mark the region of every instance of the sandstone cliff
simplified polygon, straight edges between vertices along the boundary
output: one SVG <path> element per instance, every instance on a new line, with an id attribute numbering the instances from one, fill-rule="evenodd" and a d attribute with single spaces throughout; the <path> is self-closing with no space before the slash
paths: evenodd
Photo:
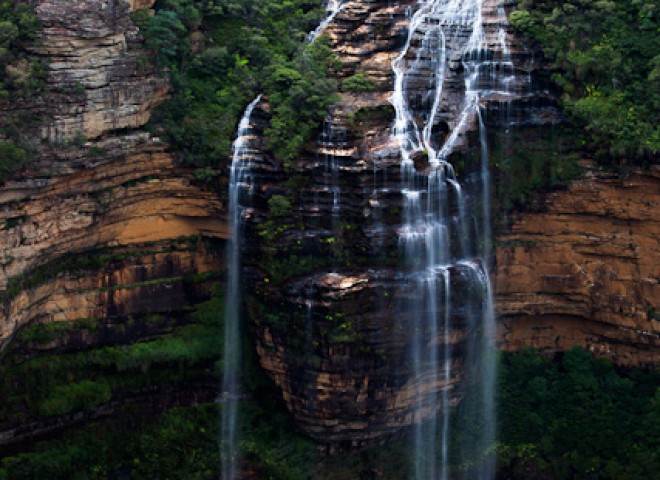
<path id="1" fill-rule="evenodd" d="M 567 190 L 549 194 L 545 200 L 542 212 L 519 214 L 508 232 L 498 238 L 496 275 L 494 280 L 497 298 L 497 310 L 500 316 L 499 343 L 504 350 L 515 350 L 530 346 L 549 352 L 560 352 L 579 344 L 624 366 L 657 363 L 660 359 L 660 255 L 658 241 L 660 237 L 660 171 L 656 165 L 648 172 L 639 172 L 623 177 L 590 169 L 584 179 L 573 182 Z"/>
<path id="2" fill-rule="evenodd" d="M 390 100 L 393 89 L 392 61 L 398 56 L 406 40 L 410 2 L 372 1 L 349 1 L 326 30 L 330 44 L 342 62 L 339 82 L 361 73 L 374 87 L 369 91 L 344 91 L 325 123 L 321 135 L 288 171 L 266 153 L 259 138 L 254 142 L 255 187 L 245 252 L 249 321 L 254 332 L 261 364 L 282 389 L 287 405 L 304 431 L 331 451 L 358 448 L 379 443 L 435 416 L 437 407 L 417 408 L 425 399 L 447 390 L 450 404 L 457 403 L 473 372 L 466 367 L 465 357 L 471 355 L 480 329 L 471 316 L 485 308 L 474 291 L 475 264 L 448 269 L 450 288 L 461 307 L 451 310 L 451 330 L 442 328 L 435 332 L 424 330 L 404 305 L 425 303 L 402 264 L 398 233 L 403 226 L 400 151 L 392 136 L 393 109 Z M 557 121 L 556 109 L 544 101 L 543 72 L 522 47 L 504 51 L 501 36 L 514 37 L 506 28 L 505 18 L 498 13 L 499 2 L 484 2 L 484 57 L 501 61 L 506 57 L 511 93 L 506 97 L 513 113 L 506 118 L 510 124 L 541 125 Z M 465 95 L 462 55 L 470 33 L 470 26 L 466 22 L 452 27 L 447 46 L 448 68 L 435 130 L 439 142 L 458 125 Z M 415 334 L 428 339 L 423 350 L 451 351 L 453 360 L 446 380 L 429 369 L 414 375 L 409 348 Z M 420 74 L 409 78 L 408 94 L 413 112 L 421 123 L 428 101 L 429 72 L 420 68 Z M 498 126 L 506 107 L 500 94 L 490 93 L 480 99 L 494 127 Z M 291 199 L 293 209 L 283 215 L 272 216 L 267 201 L 277 194 Z M 259 134 L 269 118 L 266 104 L 254 114 L 253 129 Z M 457 151 L 479 125 L 475 113 L 457 142 Z M 494 70 L 483 77 L 481 89 L 494 92 L 498 76 Z M 417 52 L 422 42 L 419 34 L 413 38 L 411 52 Z M 444 319 L 443 305 L 439 301 L 432 313 Z M 460 207 L 450 198 L 448 210 L 457 216 Z M 471 231 L 472 242 L 476 244 L 477 232 Z"/>
<path id="3" fill-rule="evenodd" d="M 288 171 L 257 142 L 255 199 L 247 227 L 245 271 L 249 320 L 262 366 L 282 389 L 284 399 L 304 431 L 331 450 L 351 449 L 382 442 L 435 412 L 415 410 L 412 404 L 421 384 L 432 390 L 449 389 L 452 404 L 460 399 L 461 382 L 473 373 L 464 369 L 464 355 L 477 330 L 463 310 L 452 317 L 453 335 L 441 332 L 429 341 L 428 349 L 447 342 L 455 355 L 448 381 L 411 376 L 406 347 L 415 328 L 399 307 L 403 301 L 416 301 L 400 273 L 397 230 L 401 226 L 400 157 L 391 139 L 392 62 L 401 47 L 411 1 L 349 1 L 327 30 L 331 45 L 343 63 L 339 81 L 361 72 L 376 87 L 370 92 L 342 92 L 319 137 Z M 40 41 L 31 48 L 49 64 L 48 92 L 39 99 L 0 104 L 0 113 L 17 112 L 40 118 L 32 133 L 39 143 L 35 160 L 0 190 L 0 289 L 7 289 L 0 313 L 0 348 L 5 347 L 16 333 L 31 324 L 97 319 L 101 322 L 174 310 L 209 295 L 209 281 L 193 287 L 183 279 L 188 275 L 216 271 L 223 266 L 220 253 L 206 249 L 200 238 L 227 239 L 224 205 L 217 196 L 196 186 L 193 172 L 176 164 L 166 145 L 143 130 L 153 108 L 168 96 L 168 82 L 151 67 L 128 14 L 130 9 L 149 8 L 154 1 L 44 0 L 36 7 L 45 27 Z M 553 353 L 581 343 L 623 365 L 657 362 L 660 349 L 658 313 L 658 169 L 620 179 L 597 172 L 546 198 L 543 211 L 518 215 L 509 232 L 497 239 L 495 283 L 502 348 L 513 350 L 532 345 Z M 503 28 L 510 41 L 515 94 L 507 103 L 496 94 L 482 99 L 489 128 L 520 123 L 542 126 L 559 121 L 539 60 L 503 26 L 496 9 L 512 5 L 488 0 L 484 4 L 487 50 L 499 59 L 503 54 L 498 33 Z M 461 59 L 453 58 L 436 128 L 440 139 L 454 127 L 463 92 Z M 292 198 L 292 211 L 275 218 L 267 207 L 274 194 Z M 451 285 L 458 299 L 471 296 L 463 271 L 451 271 Z M 269 119 L 266 102 L 256 113 L 254 132 L 261 132 Z M 70 260 L 84 254 L 103 261 L 72 269 Z M 424 103 L 425 83 L 417 82 L 417 102 Z M 465 310 L 484 308 L 465 301 Z M 90 336 L 81 342 L 91 344 L 99 339 Z"/>
<path id="4" fill-rule="evenodd" d="M 4 346 L 18 329 L 36 321 L 43 323 L 161 311 L 190 303 L 181 290 L 171 296 L 172 282 L 151 286 L 151 301 L 141 303 L 144 291 L 132 290 L 129 295 L 110 295 L 102 288 L 219 269 L 217 259 L 194 242 L 182 253 L 177 252 L 181 237 L 227 238 L 223 207 L 216 195 L 196 187 L 192 171 L 179 168 L 164 144 L 140 128 L 148 122 L 152 109 L 166 98 L 169 90 L 167 78 L 150 65 L 128 11 L 151 7 L 152 1 L 50 0 L 35 5 L 44 30 L 30 50 L 49 64 L 46 92 L 38 98 L 0 104 L 0 114 L 8 119 L 10 114 L 39 119 L 30 127 L 36 153 L 29 166 L 7 181 L 0 192 L 0 245 L 0 289 L 10 288 L 0 314 L 0 346 Z M 126 260 L 102 272 L 87 271 L 88 279 L 69 279 L 66 262 L 62 262 L 61 273 L 51 271 L 44 278 L 43 267 L 84 252 L 111 256 L 121 251 Z M 38 285 L 33 291 L 22 286 Z"/>

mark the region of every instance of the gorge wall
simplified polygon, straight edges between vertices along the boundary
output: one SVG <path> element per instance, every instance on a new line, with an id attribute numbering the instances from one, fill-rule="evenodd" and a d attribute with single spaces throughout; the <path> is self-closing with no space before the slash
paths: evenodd
<path id="1" fill-rule="evenodd" d="M 0 190 L 0 289 L 5 289 L 0 314 L 0 348 L 6 348 L 19 331 L 33 325 L 92 319 L 109 326 L 156 313 L 171 316 L 211 296 L 211 274 L 223 270 L 222 245 L 228 236 L 224 202 L 214 193 L 198 187 L 193 171 L 178 165 L 166 144 L 143 129 L 153 109 L 168 96 L 168 81 L 143 59 L 147 54 L 129 17 L 130 9 L 150 8 L 154 1 L 45 0 L 34 6 L 45 27 L 41 38 L 31 50 L 50 64 L 47 93 L 39 98 L 0 102 L 0 122 L 23 115 L 41 119 L 29 128 L 37 143 L 34 161 L 11 178 Z M 403 43 L 409 1 L 349 1 L 328 28 L 329 44 L 341 60 L 340 82 L 361 73 L 371 85 L 364 91 L 345 89 L 326 121 L 323 132 L 289 169 L 267 154 L 261 134 L 270 118 L 266 101 L 255 114 L 255 190 L 244 244 L 248 315 L 261 364 L 281 388 L 287 405 L 304 431 L 331 450 L 351 449 L 385 441 L 413 422 L 412 394 L 419 387 L 407 374 L 408 319 L 396 307 L 411 294 L 395 269 L 400 260 L 397 245 L 402 213 L 402 196 L 394 188 L 401 176 L 399 152 L 392 140 L 392 63 Z M 658 214 L 660 176 L 657 169 L 620 178 L 594 169 L 566 189 L 545 195 L 540 211 L 515 214 L 511 227 L 496 239 L 493 283 L 499 320 L 498 342 L 507 351 L 533 346 L 552 353 L 580 344 L 625 366 L 657 362 L 660 356 Z M 516 95 L 506 100 L 495 94 L 482 100 L 488 129 L 525 125 L 542 129 L 561 121 L 538 52 L 508 30 Z M 460 58 L 453 58 L 436 128 L 441 138 L 455 127 L 464 87 Z M 461 311 L 452 320 L 458 327 L 449 342 L 457 355 L 448 385 L 453 404 L 460 400 L 460 382 L 472 374 L 463 368 L 466 346 L 475 334 Z M 513 9 L 512 2 L 483 1 L 488 48 L 494 56 L 503 56 L 498 35 L 503 25 L 498 9 Z M 459 271 L 452 271 L 452 293 L 468 299 L 470 287 Z M 479 184 L 468 166 L 459 174 L 469 195 Z M 287 198 L 291 208 L 276 212 L 268 202 L 277 196 Z M 86 347 L 106 340 L 89 334 L 80 340 Z M 457 140 L 457 158 L 470 133 Z M 63 345 L 53 341 L 42 350 L 55 351 Z M 426 86 L 419 83 L 419 103 Z M 470 118 L 473 135 L 478 119 Z"/>
<path id="2" fill-rule="evenodd" d="M 203 360 L 214 353 L 204 353 L 200 366 L 170 370 L 174 358 L 183 359 L 171 347 L 184 339 L 191 352 L 196 343 L 186 332 L 202 329 L 209 342 L 217 342 L 215 330 L 195 324 L 196 306 L 210 299 L 224 266 L 223 247 L 228 234 L 223 201 L 214 193 L 199 187 L 192 169 L 180 167 L 166 144 L 144 129 L 154 108 L 168 97 L 170 89 L 167 74 L 157 72 L 129 15 L 131 10 L 152 7 L 153 1 L 50 0 L 32 3 L 44 29 L 28 50 L 49 66 L 44 92 L 36 96 L 0 100 L 0 127 L 17 131 L 30 150 L 27 165 L 7 179 L 0 189 L 0 337 L 3 407 L 0 412 L 0 449 L 6 454 L 59 430 L 118 411 L 130 404 L 135 410 L 145 406 L 144 416 L 181 403 L 213 399 L 217 384 Z M 139 359 L 149 348 L 156 353 L 132 366 L 120 365 L 134 355 Z M 135 380 L 133 369 L 143 372 Z"/>
<path id="3" fill-rule="evenodd" d="M 168 80 L 143 59 L 147 55 L 129 17 L 129 5 L 123 1 L 53 1 L 41 2 L 35 7 L 44 29 L 30 50 L 49 65 L 46 92 L 36 98 L 0 102 L 0 116 L 3 126 L 23 118 L 37 119 L 20 127 L 28 130 L 35 149 L 31 163 L 4 184 L 0 193 L 0 244 L 0 288 L 8 289 L 0 317 L 0 345 L 5 346 L 17 330 L 36 321 L 43 323 L 144 313 L 154 310 L 168 310 L 176 306 L 178 296 L 167 293 L 180 282 L 166 280 L 219 268 L 216 255 L 204 251 L 200 244 L 182 240 L 202 235 L 223 240 L 227 236 L 222 203 L 214 194 L 196 187 L 193 172 L 179 167 L 164 143 L 141 128 L 149 121 L 151 110 L 168 96 Z M 67 261 L 82 253 L 121 258 L 99 271 L 85 272 L 85 276 L 67 274 Z M 151 301 L 144 303 L 144 288 L 121 290 L 120 285 L 142 283 L 163 279 L 162 286 L 150 285 Z M 43 267 L 60 262 L 62 270 L 45 273 Z M 132 8 L 146 8 L 154 2 L 132 2 Z M 162 290 L 164 303 L 158 306 L 156 290 Z M 109 286 L 117 293 L 107 295 Z M 37 289 L 23 288 L 38 283 Z"/>
<path id="4" fill-rule="evenodd" d="M 397 232 L 402 228 L 403 202 L 398 187 L 402 173 L 398 148 L 392 141 L 392 62 L 404 43 L 410 5 L 406 2 L 347 2 L 325 32 L 342 63 L 340 82 L 359 74 L 372 84 L 367 92 L 345 90 L 333 108 L 315 145 L 287 169 L 264 151 L 264 143 L 255 140 L 255 190 L 248 230 L 252 233 L 246 249 L 248 311 L 262 366 L 282 389 L 287 405 L 304 431 L 331 450 L 361 447 L 382 441 L 421 419 L 415 417 L 414 403 L 421 379 L 411 376 L 407 349 L 417 325 L 401 308 L 404 299 L 423 303 L 401 271 Z M 495 297 L 499 322 L 499 344 L 510 351 L 533 345 L 549 352 L 565 351 L 578 343 L 625 366 L 658 361 L 657 282 L 657 225 L 652 212 L 657 209 L 658 179 L 655 173 L 634 175 L 628 181 L 593 173 L 564 191 L 549 195 L 540 212 L 516 215 L 512 227 L 496 239 Z M 505 14 L 514 5 L 490 1 L 482 2 L 486 48 L 494 66 L 505 54 L 512 64 L 507 95 L 498 92 L 498 72 L 493 65 L 491 90 L 480 99 L 487 129 L 551 128 L 561 120 L 540 54 L 507 29 Z M 452 295 L 466 306 L 451 319 L 456 328 L 449 342 L 455 357 L 449 382 L 444 384 L 455 404 L 470 376 L 463 363 L 475 334 L 464 316 L 475 293 L 457 270 L 451 272 Z M 468 33 L 459 31 L 448 43 L 449 68 L 434 132 L 441 139 L 458 126 L 465 86 L 459 48 Z M 460 179 L 468 195 L 478 195 L 479 182 L 473 166 L 466 166 Z M 475 115 L 467 120 L 468 129 L 456 139 L 456 164 L 478 123 Z M 291 210 L 278 213 L 267 205 L 277 196 L 289 199 Z M 258 135 L 268 121 L 268 108 L 256 113 L 253 127 Z M 415 103 L 428 101 L 428 85 L 421 74 Z M 502 30 L 512 48 L 503 50 Z M 427 162 L 423 155 L 413 159 L 419 167 Z"/>
<path id="5" fill-rule="evenodd" d="M 254 333 L 261 364 L 283 390 L 284 400 L 303 430 L 331 451 L 358 448 L 380 443 L 412 426 L 435 418 L 437 407 L 419 408 L 420 399 L 446 393 L 448 405 L 455 405 L 476 375 L 472 370 L 481 321 L 486 306 L 475 279 L 480 275 L 479 239 L 485 235 L 478 225 L 481 176 L 468 166 L 460 173 L 475 224 L 467 226 L 466 239 L 457 238 L 463 234 L 452 227 L 450 259 L 459 257 L 462 244 L 473 256 L 446 269 L 446 280 L 455 310 L 439 300 L 421 308 L 421 316 L 449 317 L 452 329 L 427 329 L 406 305 L 426 305 L 425 296 L 418 289 L 401 250 L 401 233 L 406 227 L 401 148 L 393 133 L 394 62 L 406 43 L 413 2 L 347 1 L 325 32 L 342 65 L 338 75 L 343 91 L 327 118 L 317 141 L 291 165 L 284 165 L 268 154 L 261 139 L 269 117 L 267 97 L 252 117 L 254 187 L 250 206 L 245 253 L 248 318 Z M 559 122 L 559 115 L 545 86 L 547 73 L 508 29 L 504 6 L 487 0 L 478 13 L 485 34 L 477 62 L 489 70 L 477 72 L 481 104 L 489 128 L 522 124 L 539 128 Z M 429 127 L 437 138 L 433 150 L 450 143 L 457 154 L 478 128 L 478 109 L 464 110 L 467 97 L 465 53 L 473 30 L 468 6 L 454 18 L 440 12 L 427 23 L 445 22 L 447 63 L 437 116 Z M 433 76 L 421 29 L 410 40 L 409 64 L 420 63 L 419 71 L 407 78 L 406 92 L 416 121 L 422 124 Z M 430 371 L 415 372 L 410 349 L 417 335 L 425 339 L 423 349 L 453 352 L 445 379 Z M 412 159 L 420 178 L 435 175 L 427 153 L 418 151 Z M 445 199 L 449 216 L 456 222 L 464 206 L 450 194 Z M 351 89 L 350 81 L 361 76 L 369 87 Z M 289 208 L 273 209 L 276 202 L 287 204 Z"/>
<path id="6" fill-rule="evenodd" d="M 660 319 L 657 313 L 660 302 L 660 253 L 658 245 L 660 226 L 657 216 L 660 190 L 660 172 L 656 166 L 647 172 L 639 172 L 623 176 L 599 171 L 589 164 L 585 177 L 572 183 L 567 190 L 546 195 L 541 212 L 518 214 L 509 231 L 498 238 L 495 285 L 499 318 L 499 343 L 504 350 L 517 350 L 530 345 L 548 352 L 560 352 L 579 344 L 623 366 L 657 363 L 660 357 Z"/>

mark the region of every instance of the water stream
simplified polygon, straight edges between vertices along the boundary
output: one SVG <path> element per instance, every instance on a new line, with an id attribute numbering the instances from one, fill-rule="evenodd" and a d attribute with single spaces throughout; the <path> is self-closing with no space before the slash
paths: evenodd
<path id="1" fill-rule="evenodd" d="M 311 32 L 307 35 L 306 41 L 310 43 L 314 42 L 318 37 L 322 35 L 324 31 L 337 15 L 337 14 L 341 12 L 345 6 L 343 0 L 328 0 L 325 2 L 326 16 L 321 22 L 316 29 Z"/>
<path id="2" fill-rule="evenodd" d="M 401 270 L 413 294 L 402 306 L 408 317 L 414 319 L 409 356 L 414 394 L 413 470 L 410 477 L 420 480 L 447 480 L 456 476 L 450 469 L 452 437 L 451 412 L 459 396 L 455 389 L 464 370 L 480 391 L 479 415 L 483 424 L 477 444 L 484 450 L 493 445 L 495 438 L 494 394 L 496 371 L 492 342 L 494 335 L 494 311 L 488 268 L 491 254 L 490 231 L 490 175 L 486 125 L 480 103 L 491 94 L 504 99 L 510 95 L 515 81 L 506 38 L 506 17 L 502 9 L 497 10 L 500 25 L 496 43 L 488 45 L 484 29 L 482 0 L 421 0 L 410 10 L 404 47 L 392 63 L 394 87 L 390 101 L 396 111 L 391 135 L 399 146 L 401 161 L 400 191 L 403 202 L 403 217 L 398 233 L 402 261 Z M 260 95 L 248 106 L 240 123 L 234 144 L 229 193 L 229 211 L 233 236 L 228 253 L 228 277 L 222 397 L 221 454 L 223 480 L 235 480 L 238 471 L 237 416 L 240 388 L 240 254 L 242 221 L 247 205 L 241 201 L 252 186 L 250 136 L 252 112 L 260 100 Z M 341 150 L 345 146 L 345 133 L 328 117 L 319 143 L 324 156 L 323 195 L 331 195 L 333 225 L 339 221 L 342 198 L 339 179 Z M 479 129 L 481 150 L 480 196 L 466 194 L 448 158 L 464 141 L 467 131 L 476 125 Z M 464 86 L 462 102 L 452 107 L 443 95 L 448 77 L 455 75 L 456 61 L 461 63 Z M 327 16 L 307 38 L 308 43 L 315 41 L 342 10 L 345 4 L 338 0 L 329 0 L 326 4 Z M 486 456 L 470 478 L 491 479 L 495 475 L 492 456 Z M 313 321 L 313 293 L 309 292 L 305 301 L 306 328 L 310 337 Z M 463 356 L 472 364 L 461 369 L 455 353 L 457 348 L 472 350 Z M 470 298 L 465 298 L 466 292 L 456 290 L 456 283 L 469 286 Z M 476 332 L 471 339 L 460 339 L 466 331 Z"/>
<path id="3" fill-rule="evenodd" d="M 251 192 L 253 185 L 252 164 L 255 154 L 250 143 L 253 137 L 251 133 L 253 111 L 262 99 L 262 95 L 258 95 L 247 107 L 239 123 L 235 140 L 232 146 L 232 160 L 230 172 L 228 214 L 229 212 L 229 227 L 232 233 L 227 252 L 227 285 L 225 315 L 222 385 L 220 402 L 222 406 L 220 440 L 221 480 L 235 480 L 239 471 L 240 461 L 237 426 L 239 405 L 242 354 L 241 349 L 241 310 L 242 300 L 241 277 L 241 253 L 243 218 L 248 205 L 244 202 Z M 306 41 L 310 43 L 315 41 L 344 7 L 342 0 L 329 0 L 326 4 L 326 16 L 315 30 L 308 34 Z M 326 169 L 332 179 L 333 209 L 333 218 L 339 214 L 339 189 L 337 179 L 337 169 L 334 157 L 330 152 L 326 157 Z M 307 306 L 308 329 L 312 329 L 312 302 L 308 299 Z M 332 131 L 328 130 L 329 135 L 333 135 Z"/>
<path id="4" fill-rule="evenodd" d="M 252 137 L 250 133 L 253 111 L 262 98 L 260 94 L 247 107 L 240 121 L 236 138 L 232 147 L 232 160 L 230 174 L 228 211 L 229 215 L 229 227 L 233 235 L 227 247 L 227 268 L 228 274 L 226 295 L 222 385 L 221 400 L 222 405 L 220 450 L 221 460 L 221 480 L 235 480 L 238 469 L 239 461 L 237 422 L 240 393 L 241 363 L 241 337 L 240 333 L 242 296 L 241 287 L 241 251 L 243 218 L 246 207 L 244 202 L 252 187 L 252 160 L 254 156 L 250 144 Z"/>
<path id="5" fill-rule="evenodd" d="M 508 96 L 514 79 L 506 38 L 504 10 L 498 9 L 497 14 L 501 16 L 496 49 L 488 47 L 484 29 L 482 0 L 421 0 L 411 12 L 404 47 L 392 63 L 394 75 L 394 90 L 390 100 L 396 111 L 392 135 L 399 145 L 401 158 L 401 192 L 404 204 L 403 224 L 399 230 L 399 244 L 404 258 L 403 267 L 415 292 L 413 298 L 423 298 L 425 302 L 411 302 L 404 306 L 416 323 L 409 352 L 416 392 L 415 399 L 412 478 L 419 480 L 449 479 L 450 419 L 455 386 L 455 360 L 452 353 L 454 343 L 463 334 L 453 318 L 460 316 L 479 337 L 466 342 L 466 361 L 474 363 L 464 368 L 478 385 L 482 425 L 478 442 L 483 451 L 495 441 L 494 385 L 496 375 L 492 344 L 494 336 L 494 310 L 488 268 L 490 257 L 490 182 L 487 134 L 479 102 L 489 95 Z M 467 199 L 448 159 L 456 150 L 475 123 L 479 126 L 481 149 L 481 207 L 476 228 L 468 213 Z M 464 95 L 458 110 L 451 112 L 443 102 L 443 91 L 453 60 L 462 62 L 464 81 Z M 452 278 L 461 276 L 473 286 L 469 294 L 478 298 L 452 298 Z M 484 455 L 481 466 L 472 475 L 480 479 L 493 478 L 492 456 Z M 448 132 L 444 137 L 438 130 L 441 115 L 448 120 Z M 478 238 L 470 238 L 473 231 Z"/>

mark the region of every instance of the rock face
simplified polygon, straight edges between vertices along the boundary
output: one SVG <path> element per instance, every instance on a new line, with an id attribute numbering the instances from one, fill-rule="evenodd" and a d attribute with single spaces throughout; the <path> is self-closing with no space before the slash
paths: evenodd
<path id="1" fill-rule="evenodd" d="M 285 401 L 303 430 L 331 452 L 381 443 L 437 412 L 414 408 L 420 394 L 448 390 L 451 405 L 459 401 L 463 384 L 475 373 L 466 369 L 465 355 L 478 330 L 468 319 L 484 305 L 472 303 L 471 267 L 449 271 L 451 291 L 464 307 L 451 312 L 452 331 L 418 331 L 404 308 L 405 302 L 420 302 L 398 248 L 402 217 L 400 151 L 392 140 L 392 62 L 403 46 L 412 1 L 350 0 L 327 29 L 331 45 L 342 61 L 339 82 L 361 72 L 374 87 L 368 91 L 343 91 L 317 139 L 289 170 L 265 153 L 261 136 L 256 135 L 253 208 L 248 211 L 244 249 L 247 314 L 262 365 L 282 389 Z M 165 144 L 142 130 L 153 108 L 167 98 L 169 84 L 149 63 L 128 12 L 151 7 L 154 0 L 43 0 L 34 4 L 44 26 L 42 37 L 31 49 L 49 63 L 48 92 L 38 99 L 0 103 L 0 123 L 18 114 L 41 119 L 27 127 L 40 144 L 33 162 L 4 185 L 0 193 L 0 349 L 5 347 L 16 333 L 30 324 L 138 316 L 175 309 L 208 296 L 208 281 L 190 282 L 188 277 L 220 270 L 223 261 L 199 239 L 227 239 L 225 209 L 220 199 L 196 185 L 193 172 L 176 165 Z M 583 344 L 625 366 L 657 362 L 660 349 L 658 243 L 658 169 L 622 180 L 598 173 L 547 197 L 543 213 L 522 214 L 497 244 L 495 287 L 502 348 L 514 350 L 530 345 L 552 352 Z M 505 27 L 502 14 L 513 6 L 507 2 L 483 0 L 484 54 L 510 63 L 511 88 L 506 99 L 495 90 L 481 99 L 488 127 L 519 124 L 546 125 L 559 121 L 543 70 L 535 55 Z M 434 132 L 441 140 L 456 126 L 465 90 L 461 58 L 450 47 L 449 69 Z M 422 372 L 412 377 L 408 347 L 414 333 L 428 339 L 425 349 L 451 348 L 453 359 L 447 381 Z M 411 80 L 413 109 L 422 110 L 428 88 L 422 76 Z M 269 118 L 266 102 L 255 113 L 254 133 L 261 134 Z M 267 202 L 277 194 L 290 200 L 291 210 L 274 213 Z M 473 115 L 456 144 L 458 151 L 478 124 Z M 468 195 L 478 187 L 467 171 L 464 186 Z M 421 153 L 412 159 L 422 172 L 428 155 Z M 466 42 L 466 32 L 459 28 L 453 46 Z M 447 209 L 456 216 L 460 205 L 449 203 Z M 93 260 L 72 268 L 79 257 Z M 503 35 L 511 49 L 503 51 Z"/>
<path id="2" fill-rule="evenodd" d="M 169 88 L 165 78 L 155 73 L 152 68 L 145 68 L 142 51 L 131 46 L 136 42 L 137 30 L 128 19 L 128 4 L 122 0 L 100 1 L 77 1 L 52 0 L 40 3 L 36 11 L 43 23 L 42 43 L 38 42 L 33 49 L 35 53 L 47 59 L 50 67 L 49 84 L 54 90 L 81 92 L 69 98 L 59 97 L 52 102 L 52 121 L 45 124 L 42 136 L 54 142 L 61 142 L 81 133 L 90 139 L 95 139 L 110 131 L 140 127 L 148 121 L 151 109 L 163 100 Z M 149 2 L 134 2 L 134 7 L 147 6 Z"/>
<path id="3" fill-rule="evenodd" d="M 202 242 L 192 241 L 183 249 L 180 239 L 198 237 L 225 239 L 227 235 L 222 202 L 213 194 L 196 187 L 193 172 L 177 166 L 166 145 L 140 129 L 149 119 L 151 110 L 168 96 L 169 82 L 148 63 L 135 26 L 130 21 L 129 10 L 150 7 L 154 1 L 135 1 L 130 4 L 122 0 L 45 0 L 35 7 L 44 27 L 40 38 L 30 49 L 50 65 L 46 93 L 35 99 L 22 99 L 0 105 L 0 123 L 15 115 L 38 119 L 38 123 L 27 126 L 36 141 L 36 156 L 28 167 L 6 182 L 0 193 L 0 291 L 7 289 L 0 312 L 0 348 L 4 347 L 17 330 L 34 322 L 71 321 L 81 318 L 102 318 L 171 309 L 171 301 L 180 301 L 182 305 L 192 301 L 172 278 L 218 269 L 222 262 L 204 250 Z M 125 260 L 97 272 L 85 268 L 87 279 L 71 278 L 71 273 L 63 273 L 77 254 L 114 258 L 120 251 Z M 147 289 L 121 291 L 121 283 L 150 282 L 154 283 Z M 151 301 L 143 300 L 148 289 Z"/>
<path id="4" fill-rule="evenodd" d="M 393 88 L 392 64 L 406 41 L 409 8 L 414 7 L 414 2 L 348 1 L 326 30 L 332 47 L 344 64 L 339 81 L 360 73 L 374 86 L 370 91 L 345 91 L 327 119 L 318 139 L 289 171 L 264 153 L 259 139 L 251 147 L 263 153 L 255 156 L 254 189 L 244 255 L 248 313 L 262 365 L 282 389 L 284 398 L 302 429 L 330 451 L 358 448 L 379 443 L 404 432 L 406 428 L 436 416 L 436 409 L 418 407 L 426 398 L 448 390 L 451 404 L 458 402 L 462 388 L 474 373 L 466 369 L 465 357 L 477 340 L 478 326 L 469 320 L 484 308 L 469 279 L 480 266 L 476 263 L 449 271 L 452 295 L 462 307 L 452 309 L 451 330 L 424 331 L 405 304 L 423 304 L 425 300 L 417 296 L 409 265 L 401 267 L 400 232 L 404 225 L 400 150 L 392 138 L 393 108 L 389 101 Z M 544 96 L 536 90 L 542 76 L 523 50 L 506 52 L 513 86 L 507 99 L 515 112 L 507 121 L 539 124 L 556 122 L 555 110 L 535 100 Z M 457 36 L 449 46 L 447 79 L 435 128 L 441 140 L 458 123 L 465 93 L 461 55 L 468 37 L 468 28 L 457 27 Z M 414 374 L 409 347 L 414 335 L 429 339 L 422 349 L 437 351 L 440 357 L 449 348 L 453 359 L 447 379 L 423 370 Z M 509 36 L 496 2 L 484 2 L 485 56 L 504 58 L 500 31 Z M 428 71 L 415 78 L 411 77 L 410 102 L 419 116 L 428 102 Z M 501 119 L 502 99 L 494 94 L 482 98 L 492 126 Z M 267 201 L 277 194 L 290 198 L 292 211 L 274 216 Z M 258 134 L 268 120 L 267 107 L 255 112 L 253 129 Z M 479 124 L 474 114 L 457 145 Z M 444 319 L 443 303 L 438 301 L 432 313 Z M 450 199 L 449 212 L 458 216 L 459 205 Z M 415 36 L 410 62 L 422 41 Z M 482 89 L 486 89 L 490 75 L 484 75 Z M 429 163 L 423 158 L 418 159 L 420 165 Z"/>
<path id="5" fill-rule="evenodd" d="M 581 345 L 626 367 L 660 362 L 660 268 L 660 221 L 657 214 L 660 208 L 660 170 L 657 166 L 648 172 L 639 172 L 623 178 L 613 175 L 592 172 L 584 179 L 573 183 L 567 190 L 551 194 L 546 198 L 543 213 L 520 214 L 508 233 L 499 238 L 496 251 L 497 269 L 494 283 L 500 320 L 499 343 L 505 349 L 513 351 L 530 345 L 549 352 L 563 351 L 575 345 Z"/>

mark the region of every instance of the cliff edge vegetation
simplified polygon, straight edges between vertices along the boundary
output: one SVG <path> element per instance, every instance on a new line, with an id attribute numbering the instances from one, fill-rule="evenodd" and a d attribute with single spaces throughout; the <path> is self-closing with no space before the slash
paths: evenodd
<path id="1" fill-rule="evenodd" d="M 510 17 L 512 25 L 540 44 L 554 71 L 552 78 L 563 91 L 562 104 L 580 137 L 583 145 L 601 160 L 631 165 L 647 165 L 660 150 L 660 38 L 657 33 L 658 19 L 660 8 L 654 0 L 614 1 L 577 0 L 566 1 L 522 0 Z"/>

